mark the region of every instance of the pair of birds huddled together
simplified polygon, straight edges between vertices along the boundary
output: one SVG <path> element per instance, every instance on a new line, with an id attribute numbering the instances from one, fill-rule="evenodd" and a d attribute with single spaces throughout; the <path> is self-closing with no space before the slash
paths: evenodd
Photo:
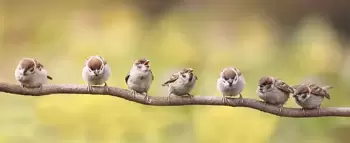
<path id="1" fill-rule="evenodd" d="M 271 76 L 268 76 L 260 78 L 256 92 L 258 96 L 268 104 L 274 105 L 279 107 L 281 111 L 284 104 L 288 101 L 290 94 L 292 94 L 295 99 L 296 103 L 304 109 L 310 109 L 319 108 L 324 98 L 331 99 L 328 93 L 328 89 L 333 88 L 330 86 L 324 86 L 322 87 L 315 84 L 300 84 L 291 87 L 280 79 Z M 47 72 L 42 64 L 35 59 L 31 58 L 23 58 L 18 65 L 15 72 L 15 77 L 22 87 L 37 87 L 42 88 L 42 85 L 46 83 L 48 79 L 52 80 L 52 77 L 48 76 Z M 132 91 L 134 98 L 137 93 L 144 94 L 147 102 L 149 101 L 147 93 L 154 79 L 149 60 L 145 58 L 141 58 L 134 62 L 131 69 L 125 78 L 125 82 Z M 106 82 L 109 78 L 111 73 L 111 69 L 106 60 L 100 56 L 90 56 L 85 62 L 82 72 L 82 76 L 84 80 L 88 85 L 88 91 L 93 90 L 93 86 L 104 84 L 105 90 L 109 90 Z M 239 99 L 243 102 L 242 92 L 246 83 L 243 75 L 240 70 L 234 67 L 223 68 L 217 81 L 217 88 L 223 95 L 223 102 L 227 102 L 228 98 L 239 95 Z M 182 70 L 172 74 L 170 78 L 164 83 L 161 85 L 169 87 L 168 99 L 170 103 L 170 95 L 194 97 L 190 93 L 198 79 L 194 73 L 192 68 L 186 68 Z"/>

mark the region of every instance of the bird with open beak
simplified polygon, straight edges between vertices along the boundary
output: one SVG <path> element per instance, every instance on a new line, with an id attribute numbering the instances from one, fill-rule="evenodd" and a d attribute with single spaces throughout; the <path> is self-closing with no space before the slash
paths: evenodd
<path id="1" fill-rule="evenodd" d="M 136 60 L 133 64 L 131 69 L 125 78 L 125 81 L 128 86 L 128 88 L 132 90 L 133 94 L 134 98 L 135 96 L 135 92 L 146 95 L 145 96 L 145 99 L 148 103 L 148 91 L 151 85 L 154 78 L 150 65 L 150 60 L 149 60 L 145 58 L 141 58 L 141 59 Z"/>
<path id="2" fill-rule="evenodd" d="M 196 75 L 193 73 L 193 69 L 191 68 L 186 68 L 182 70 L 171 75 L 171 76 L 166 82 L 161 85 L 163 86 L 167 86 L 169 87 L 169 91 L 168 100 L 170 103 L 170 95 L 173 94 L 178 96 L 182 96 L 186 95 L 190 97 L 194 96 L 189 93 L 193 88 L 195 84 L 197 79 L 198 79 Z"/>

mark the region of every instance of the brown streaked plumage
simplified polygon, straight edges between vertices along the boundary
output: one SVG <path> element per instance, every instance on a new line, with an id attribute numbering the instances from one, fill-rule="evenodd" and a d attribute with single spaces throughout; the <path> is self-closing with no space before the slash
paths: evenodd
<path id="1" fill-rule="evenodd" d="M 88 63 L 88 67 L 92 70 L 96 70 L 101 69 L 101 67 L 103 64 L 103 62 L 101 61 L 102 60 L 96 57 L 91 57 L 90 61 Z"/>
<path id="2" fill-rule="evenodd" d="M 317 96 L 322 96 L 328 98 L 326 99 L 330 99 L 330 95 L 329 95 L 327 90 L 315 84 L 311 84 L 310 86 L 309 84 L 310 93 L 311 93 Z M 328 87 L 328 89 L 331 88 L 333 87 Z"/>
<path id="3" fill-rule="evenodd" d="M 325 97 L 325 98 L 330 99 L 330 96 L 327 90 L 328 89 L 333 88 L 329 86 L 327 86 L 327 89 L 325 89 L 315 84 L 303 84 L 295 87 L 298 87 L 296 88 L 295 89 L 295 95 L 302 94 L 310 94 L 310 93 L 316 96 L 320 96 Z"/>
<path id="4" fill-rule="evenodd" d="M 280 79 L 276 79 L 275 82 L 275 86 L 284 92 L 289 93 L 294 93 L 294 89 L 287 84 L 281 80 Z"/>

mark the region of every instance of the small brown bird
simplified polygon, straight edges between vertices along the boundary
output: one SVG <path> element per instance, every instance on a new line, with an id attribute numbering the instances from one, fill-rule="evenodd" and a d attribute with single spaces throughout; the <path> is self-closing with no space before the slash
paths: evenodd
<path id="1" fill-rule="evenodd" d="M 228 67 L 230 68 L 224 68 L 222 72 L 221 71 L 220 76 L 217 80 L 217 87 L 219 91 L 223 94 L 223 100 L 224 104 L 226 102 L 228 97 L 231 97 L 239 95 L 239 99 L 240 97 L 242 104 L 243 102 L 243 98 L 241 94 L 246 84 L 245 79 L 242 73 L 237 68 L 233 67 Z"/>
<path id="2" fill-rule="evenodd" d="M 197 79 L 198 79 L 196 75 L 193 73 L 193 69 L 191 68 L 187 68 L 173 74 L 172 75 L 169 80 L 162 84 L 162 86 L 169 86 L 169 91 L 168 100 L 170 103 L 170 95 L 173 94 L 179 96 L 188 95 L 189 97 L 193 97 L 192 96 L 189 92 L 192 90 L 195 85 Z"/>
<path id="3" fill-rule="evenodd" d="M 144 92 L 145 94 L 145 99 L 148 103 L 148 93 L 147 93 L 151 85 L 154 78 L 150 65 L 150 60 L 149 60 L 145 58 L 140 58 L 142 59 L 139 59 L 134 62 L 132 67 L 128 74 L 126 75 L 125 80 L 125 81 L 128 86 L 128 88 L 132 90 L 133 91 L 133 95 L 135 98 L 135 92 L 143 94 Z"/>
<path id="4" fill-rule="evenodd" d="M 108 91 L 108 87 L 106 82 L 109 78 L 111 73 L 111 70 L 107 62 L 103 57 L 97 55 L 95 56 L 91 56 L 85 61 L 85 65 L 82 71 L 82 76 L 84 80 L 84 81 L 88 83 L 88 89 L 89 91 L 92 90 L 92 85 L 100 85 L 104 84 L 106 91 Z"/>
<path id="5" fill-rule="evenodd" d="M 289 97 L 290 94 L 295 92 L 294 91 L 293 88 L 281 80 L 277 78 L 270 76 L 267 76 L 260 78 L 258 86 L 256 92 L 261 99 L 265 101 L 265 103 L 275 105 L 279 107 L 281 113 L 283 105 L 288 101 Z"/>
<path id="6" fill-rule="evenodd" d="M 45 70 L 43 65 L 35 59 L 31 58 L 23 58 L 19 63 L 15 71 L 15 79 L 20 83 L 22 87 L 37 87 L 41 88 L 43 84 L 47 83 L 47 79 L 52 80 L 52 76 L 48 76 L 47 71 Z"/>
<path id="7" fill-rule="evenodd" d="M 293 96 L 295 99 L 296 103 L 304 109 L 313 109 L 317 108 L 319 109 L 324 98 L 330 99 L 330 94 L 329 96 L 328 89 L 334 88 L 331 86 L 324 86 L 322 87 L 315 84 L 303 84 L 299 85 L 296 85 L 292 87 L 295 88 L 295 92 Z"/>

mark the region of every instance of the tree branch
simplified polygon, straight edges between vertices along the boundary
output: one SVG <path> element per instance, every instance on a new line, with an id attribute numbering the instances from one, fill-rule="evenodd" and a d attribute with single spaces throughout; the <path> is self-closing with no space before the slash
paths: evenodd
<path id="1" fill-rule="evenodd" d="M 310 117 L 325 117 L 327 116 L 350 117 L 350 108 L 346 107 L 338 107 L 340 108 L 330 107 L 324 108 L 304 111 L 299 108 L 289 108 L 283 107 L 281 113 L 278 107 L 266 104 L 264 102 L 253 99 L 244 98 L 242 103 L 237 99 L 228 100 L 228 103 L 223 103 L 221 96 L 194 96 L 193 98 L 176 96 L 171 96 L 169 103 L 166 96 L 161 97 L 155 96 L 149 96 L 149 102 L 146 102 L 144 95 L 136 94 L 135 99 L 130 90 L 114 87 L 108 87 L 108 92 L 102 87 L 94 87 L 92 91 L 87 91 L 87 86 L 83 85 L 65 84 L 58 84 L 44 85 L 41 90 L 38 88 L 23 88 L 19 85 L 4 83 L 0 83 L 0 92 L 22 95 L 37 96 L 41 96 L 55 94 L 81 94 L 108 95 L 125 99 L 131 101 L 146 105 L 161 106 L 172 106 L 195 105 L 214 105 L 221 106 L 242 107 L 246 107 L 258 110 L 275 115 L 283 117 L 293 117 L 297 118 Z"/>

